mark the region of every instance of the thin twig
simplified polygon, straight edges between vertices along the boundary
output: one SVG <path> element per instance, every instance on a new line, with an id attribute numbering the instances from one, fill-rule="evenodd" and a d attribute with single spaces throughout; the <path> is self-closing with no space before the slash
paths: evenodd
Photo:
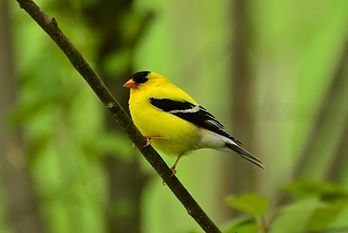
<path id="1" fill-rule="evenodd" d="M 53 18 L 49 17 L 31 0 L 16 0 L 20 5 L 40 26 L 55 42 L 68 58 L 74 67 L 82 76 L 93 90 L 106 107 L 110 110 L 116 120 L 127 133 L 129 137 L 139 149 L 145 158 L 162 178 L 175 195 L 185 207 L 188 213 L 201 227 L 206 232 L 213 233 L 217 233 L 221 232 L 212 220 L 207 215 L 190 194 L 174 175 L 172 177 L 172 172 L 160 156 L 151 146 L 145 147 L 146 141 L 144 138 L 136 128 L 126 113 L 115 98 L 108 89 L 103 82 L 92 69 L 86 61 L 58 27 L 57 21 Z"/>

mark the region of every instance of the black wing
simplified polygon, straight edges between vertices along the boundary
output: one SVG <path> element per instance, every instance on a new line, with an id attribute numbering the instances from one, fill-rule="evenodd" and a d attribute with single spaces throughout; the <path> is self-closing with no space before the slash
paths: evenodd
<path id="1" fill-rule="evenodd" d="M 209 130 L 226 137 L 232 140 L 239 145 L 241 145 L 241 143 L 231 136 L 226 132 L 223 125 L 211 114 L 202 106 L 198 106 L 186 101 L 165 99 L 154 98 L 150 98 L 150 103 L 154 106 L 164 111 L 174 115 L 190 122 L 198 126 Z"/>

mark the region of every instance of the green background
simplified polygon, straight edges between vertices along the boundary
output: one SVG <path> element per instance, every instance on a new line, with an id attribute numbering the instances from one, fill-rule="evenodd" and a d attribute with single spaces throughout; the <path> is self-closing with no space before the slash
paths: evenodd
<path id="1" fill-rule="evenodd" d="M 110 8 L 101 8 L 101 2 L 108 6 L 108 1 L 95 0 L 75 1 L 51 1 L 36 1 L 47 14 L 56 18 L 59 26 L 101 76 L 122 104 L 126 107 L 128 90 L 121 86 L 135 71 L 150 70 L 163 74 L 186 91 L 220 120 L 228 131 L 263 161 L 268 169 L 264 171 L 228 154 L 211 150 L 200 150 L 183 159 L 178 166 L 177 176 L 213 220 L 222 228 L 239 215 L 226 204 L 226 198 L 231 195 L 255 192 L 271 200 L 270 212 L 282 206 L 283 186 L 291 181 L 301 179 L 333 182 L 338 186 L 346 187 L 348 183 L 347 164 L 348 149 L 344 142 L 348 142 L 348 78 L 347 73 L 348 55 L 342 56 L 348 44 L 348 0 L 283 0 L 248 0 L 243 13 L 247 22 L 239 27 L 247 30 L 244 43 L 246 56 L 247 70 L 245 77 L 235 77 L 234 53 L 236 49 L 235 1 L 222 0 L 218 1 L 198 0 L 188 1 L 138 0 L 123 5 L 122 1 L 110 1 Z M 117 126 L 109 127 L 110 115 L 55 44 L 14 1 L 0 0 L 2 28 L 8 27 L 8 33 L 2 35 L 0 42 L 9 52 L 1 52 L 2 69 L 11 69 L 11 75 L 2 72 L 0 92 L 11 90 L 10 99 L 2 97 L 1 112 L 2 165 L 7 161 L 16 168 L 25 170 L 31 181 L 31 188 L 45 232 L 59 233 L 80 232 L 133 232 L 125 227 L 121 230 L 114 230 L 108 219 L 131 217 L 137 211 L 141 215 L 132 222 L 143 232 L 159 233 L 198 232 L 202 231 L 186 212 L 184 208 L 140 154 L 132 148 L 132 143 Z M 109 185 L 113 176 L 104 164 L 110 158 L 136 168 L 139 176 L 144 177 L 139 202 L 124 198 L 111 198 L 118 192 L 128 193 L 123 183 L 114 183 L 111 191 Z M 0 183 L 0 233 L 23 232 L 18 225 L 8 220 L 7 214 L 13 191 Z M 344 226 L 348 217 L 348 209 L 344 207 L 338 218 L 329 226 Z M 248 120 L 241 122 L 232 107 L 251 109 Z M 1 172 L 0 180 L 16 180 L 16 174 Z M 135 188 L 133 173 L 129 173 L 121 179 Z M 235 96 L 236 90 L 245 86 L 243 79 L 247 81 L 247 93 Z M 338 76 L 345 76 L 335 90 L 330 88 Z M 19 193 L 28 191 L 27 186 L 19 184 L 13 197 Z M 19 204 L 18 220 L 29 213 Z M 333 166 L 339 155 L 344 158 L 338 166 Z M 175 159 L 163 156 L 170 166 Z M 302 154 L 306 145 L 310 147 L 307 154 Z M 285 219 L 283 226 L 293 224 Z M 288 232 L 305 232 L 294 229 Z M 311 202 L 302 206 L 314 206 Z M 110 46 L 103 50 L 101 45 Z M 17 134 L 22 140 L 16 141 Z M 337 75 L 339 68 L 344 70 Z"/>

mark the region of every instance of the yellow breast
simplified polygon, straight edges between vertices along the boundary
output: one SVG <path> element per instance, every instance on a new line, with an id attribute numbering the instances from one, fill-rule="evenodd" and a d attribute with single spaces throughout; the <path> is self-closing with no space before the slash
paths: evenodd
<path id="1" fill-rule="evenodd" d="M 195 125 L 172 114 L 163 111 L 153 106 L 149 101 L 149 96 L 142 92 L 133 91 L 130 96 L 129 105 L 131 116 L 134 123 L 144 136 L 151 136 L 162 137 L 162 139 L 153 139 L 151 143 L 152 146 L 168 155 L 177 156 L 182 153 L 192 150 L 197 149 L 196 146 L 199 139 L 199 130 Z"/>

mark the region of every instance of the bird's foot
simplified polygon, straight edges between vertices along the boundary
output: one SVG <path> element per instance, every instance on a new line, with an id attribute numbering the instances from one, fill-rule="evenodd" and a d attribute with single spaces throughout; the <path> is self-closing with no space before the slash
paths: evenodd
<path id="1" fill-rule="evenodd" d="M 170 168 L 172 172 L 172 175 L 170 176 L 174 176 L 176 173 L 176 167 L 179 161 L 184 154 L 184 152 L 180 154 L 177 158 L 173 166 Z"/>
<path id="2" fill-rule="evenodd" d="M 172 175 L 170 176 L 175 176 L 175 175 L 177 171 L 176 170 L 176 166 L 173 166 L 169 169 L 172 171 Z"/>
<path id="3" fill-rule="evenodd" d="M 145 146 L 144 147 L 150 146 L 151 144 L 152 139 L 163 139 L 163 137 L 159 136 L 145 136 L 146 142 Z M 136 146 L 134 142 L 132 145 L 132 146 L 135 150 L 136 148 Z"/>
<path id="4" fill-rule="evenodd" d="M 147 141 L 144 147 L 150 146 L 151 144 L 152 139 L 163 139 L 163 137 L 161 136 L 145 136 L 146 141 Z"/>

